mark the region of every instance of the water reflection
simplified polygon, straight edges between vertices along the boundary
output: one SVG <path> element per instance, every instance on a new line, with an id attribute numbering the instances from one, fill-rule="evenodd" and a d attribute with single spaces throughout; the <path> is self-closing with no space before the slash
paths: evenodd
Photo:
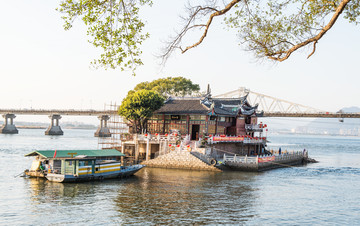
<path id="1" fill-rule="evenodd" d="M 96 184 L 90 183 L 66 183 L 68 184 L 50 182 L 45 179 L 30 178 L 29 181 L 30 189 L 28 190 L 31 194 L 30 193 L 30 198 L 34 205 L 39 204 L 58 202 L 59 205 L 73 205 L 82 204 L 77 201 L 82 199 L 89 203 L 89 198 L 95 194 L 96 194 Z"/>
<path id="2" fill-rule="evenodd" d="M 255 180 L 256 174 L 244 174 L 237 172 L 227 172 L 223 173 L 202 171 L 191 171 L 164 169 L 147 168 L 138 175 L 140 179 L 121 187 L 115 201 L 119 215 L 124 219 L 126 223 L 139 223 L 143 222 L 159 224 L 205 224 L 214 223 L 218 224 L 229 223 L 234 223 L 246 220 L 253 217 L 253 209 L 256 189 L 251 186 L 251 182 Z"/>
<path id="3" fill-rule="evenodd" d="M 35 149 L 61 148 L 80 149 L 91 149 L 96 146 L 97 140 L 91 131 L 73 131 L 74 135 L 53 140 L 36 130 L 25 130 L 15 136 L 0 135 L 0 156 L 2 160 L 0 179 L 0 225 L 74 225 L 169 224 L 226 224 L 277 225 L 359 225 L 360 210 L 357 196 L 360 185 L 360 139 L 336 137 L 284 136 L 270 137 L 274 144 L 295 144 L 310 150 L 311 156 L 321 162 L 303 167 L 284 168 L 260 173 L 225 172 L 221 173 L 157 169 L 144 169 L 128 180 L 111 180 L 100 182 L 69 184 L 51 183 L 44 180 L 13 178 L 32 164 L 31 160 L 23 157 L 28 152 Z"/>

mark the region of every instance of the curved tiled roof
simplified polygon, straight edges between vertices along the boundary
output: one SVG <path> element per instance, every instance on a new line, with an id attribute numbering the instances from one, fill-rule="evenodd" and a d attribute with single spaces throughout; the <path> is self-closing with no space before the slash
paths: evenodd
<path id="1" fill-rule="evenodd" d="M 257 106 L 252 107 L 248 104 L 246 100 L 247 96 L 239 98 L 212 98 L 206 97 L 198 98 L 200 97 L 184 98 L 174 98 L 170 97 L 160 109 L 154 112 L 156 114 L 172 114 L 176 115 L 187 114 L 198 114 L 205 115 L 210 113 L 214 110 L 214 115 L 226 116 L 230 116 L 234 117 L 240 113 L 246 115 L 251 115 L 256 112 Z"/>
<path id="2" fill-rule="evenodd" d="M 207 114 L 209 110 L 209 108 L 208 108 L 202 104 L 201 105 L 201 100 L 200 98 L 186 99 L 177 99 L 169 98 L 164 105 L 158 110 L 153 113 L 158 114 Z"/>

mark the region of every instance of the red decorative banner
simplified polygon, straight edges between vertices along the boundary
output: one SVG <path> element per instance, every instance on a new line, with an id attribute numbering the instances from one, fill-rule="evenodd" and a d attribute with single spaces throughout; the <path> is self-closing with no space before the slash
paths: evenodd
<path id="1" fill-rule="evenodd" d="M 275 160 L 275 156 L 270 156 L 272 157 L 266 157 L 258 158 L 258 162 L 260 163 L 261 162 L 267 162 L 274 161 Z"/>
<path id="2" fill-rule="evenodd" d="M 244 141 L 244 137 L 228 137 L 214 136 L 213 139 L 214 142 L 237 142 Z"/>

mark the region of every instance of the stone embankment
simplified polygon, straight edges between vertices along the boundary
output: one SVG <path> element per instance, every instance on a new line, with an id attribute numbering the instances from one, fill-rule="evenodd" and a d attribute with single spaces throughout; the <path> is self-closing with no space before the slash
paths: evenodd
<path id="1" fill-rule="evenodd" d="M 184 151 L 176 151 L 166 154 L 162 155 L 154 159 L 148 160 L 149 161 L 144 161 L 140 164 L 144 164 L 148 167 L 161 168 L 170 168 L 183 169 L 200 170 L 217 171 L 221 171 L 221 170 L 213 166 L 207 164 L 191 154 L 190 152 Z"/>

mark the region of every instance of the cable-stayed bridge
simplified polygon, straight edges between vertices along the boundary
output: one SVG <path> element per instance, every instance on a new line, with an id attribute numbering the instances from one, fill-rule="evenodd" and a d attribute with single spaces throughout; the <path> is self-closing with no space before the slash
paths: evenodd
<path id="1" fill-rule="evenodd" d="M 255 92 L 252 91 L 241 86 L 238 90 L 231 91 L 223 94 L 214 96 L 214 97 L 219 98 L 236 98 L 241 97 L 247 95 L 247 101 L 253 106 L 258 103 L 258 110 L 263 111 L 264 113 L 264 117 L 302 117 L 325 118 L 360 118 L 360 113 L 331 112 L 318 109 L 300 104 L 294 103 L 286 100 Z"/>

